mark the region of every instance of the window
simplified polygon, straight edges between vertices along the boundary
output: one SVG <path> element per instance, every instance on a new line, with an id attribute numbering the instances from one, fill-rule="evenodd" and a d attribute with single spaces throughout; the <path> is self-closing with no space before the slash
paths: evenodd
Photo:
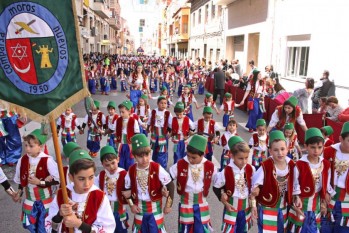
<path id="1" fill-rule="evenodd" d="M 182 18 L 182 32 L 180 32 L 184 34 L 188 33 L 188 17 L 187 15 L 183 15 Z"/>
<path id="2" fill-rule="evenodd" d="M 195 27 L 195 13 L 193 13 L 192 26 Z"/>
<path id="3" fill-rule="evenodd" d="M 143 27 L 145 26 L 145 19 L 140 19 L 140 26 Z"/>
<path id="4" fill-rule="evenodd" d="M 201 24 L 201 9 L 199 9 L 198 18 L 198 24 Z"/>
<path id="5" fill-rule="evenodd" d="M 288 53 L 287 72 L 286 70 L 287 76 L 307 76 L 309 52 L 310 47 L 289 47 L 288 49 Z"/>
<path id="6" fill-rule="evenodd" d="M 206 4 L 205 9 L 205 23 L 209 22 L 208 21 L 209 13 L 209 6 L 210 5 Z"/>
<path id="7" fill-rule="evenodd" d="M 211 10 L 211 19 L 214 19 L 216 16 L 215 10 L 216 10 L 215 6 L 212 1 Z"/>

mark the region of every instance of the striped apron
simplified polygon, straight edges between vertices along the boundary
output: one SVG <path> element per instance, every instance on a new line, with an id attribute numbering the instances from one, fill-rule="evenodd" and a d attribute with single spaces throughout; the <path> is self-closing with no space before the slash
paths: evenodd
<path id="1" fill-rule="evenodd" d="M 229 203 L 233 206 L 236 211 L 229 211 L 225 209 L 224 212 L 223 223 L 221 229 L 222 233 L 246 232 L 250 229 L 252 225 L 251 210 L 249 204 L 248 198 L 244 199 L 240 199 L 236 197 L 230 197 L 229 199 Z M 243 218 L 245 219 L 240 219 Z"/>
<path id="2" fill-rule="evenodd" d="M 264 206 L 260 206 L 259 211 L 259 216 L 258 220 L 259 232 L 268 233 L 273 233 L 284 232 L 287 227 L 287 223 L 288 219 L 286 201 L 284 197 L 284 196 L 280 198 L 278 202 L 274 208 Z"/>
<path id="3" fill-rule="evenodd" d="M 346 193 L 346 190 L 338 187 L 336 187 L 336 194 L 331 201 L 329 206 L 330 208 L 331 209 L 337 212 L 341 212 L 341 216 L 338 220 L 334 217 L 333 218 L 333 213 L 331 214 L 333 219 L 337 222 L 338 221 L 338 222 L 340 226 L 349 227 L 349 194 Z M 339 209 L 335 208 L 335 205 L 339 205 L 338 208 Z"/>
<path id="4" fill-rule="evenodd" d="M 164 216 L 161 207 L 163 202 L 159 201 L 154 202 L 152 201 L 139 201 L 137 206 L 141 209 L 140 213 L 136 214 L 135 214 L 134 218 L 133 233 L 151 233 L 157 231 L 155 232 L 162 233 L 166 233 L 165 227 L 164 224 Z"/>

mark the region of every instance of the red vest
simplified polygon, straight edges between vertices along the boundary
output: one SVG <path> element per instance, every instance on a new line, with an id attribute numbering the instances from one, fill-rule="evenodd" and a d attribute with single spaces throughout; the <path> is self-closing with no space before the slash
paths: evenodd
<path id="1" fill-rule="evenodd" d="M 162 128 L 163 128 L 163 133 L 166 134 L 167 134 L 168 123 L 169 115 L 170 117 L 170 112 L 167 110 L 163 110 L 165 111 L 164 114 L 164 124 Z M 153 109 L 152 112 L 150 123 L 150 130 L 152 133 L 155 128 L 156 109 Z"/>
<path id="2" fill-rule="evenodd" d="M 158 201 L 162 199 L 162 184 L 160 180 L 159 175 L 160 166 L 158 163 L 154 162 L 150 162 L 149 169 L 148 186 L 148 190 L 150 198 L 153 201 Z M 138 201 L 138 191 L 136 178 L 137 174 L 136 175 L 137 169 L 136 170 L 137 164 L 133 164 L 129 169 L 129 173 L 131 184 L 131 191 L 133 200 L 137 205 Z"/>
<path id="3" fill-rule="evenodd" d="M 72 116 L 71 129 L 74 130 L 75 130 L 76 124 L 76 118 L 77 118 L 75 114 Z M 65 115 L 63 114 L 60 116 L 61 120 L 61 127 L 62 129 L 66 128 L 65 125 Z"/>
<path id="4" fill-rule="evenodd" d="M 102 119 L 103 115 L 103 114 L 102 112 L 98 112 L 96 121 L 96 125 L 101 128 L 103 127 Z M 88 124 L 87 122 L 88 127 L 92 127 L 90 126 L 94 123 L 92 123 L 92 120 L 89 116 L 88 118 Z"/>
<path id="5" fill-rule="evenodd" d="M 252 75 L 248 78 L 250 78 L 250 82 L 249 80 L 251 87 L 251 89 L 249 93 L 249 96 L 253 98 L 255 95 L 256 90 L 255 89 L 255 85 L 257 81 L 258 83 L 258 81 L 262 83 L 263 91 L 264 93 L 264 81 L 259 81 L 257 78 L 256 82 L 253 82 L 253 75 Z"/>
<path id="6" fill-rule="evenodd" d="M 147 116 L 149 115 L 149 111 L 150 107 L 148 103 L 145 107 L 145 114 L 144 112 L 145 116 Z M 142 106 L 138 105 L 137 104 L 137 109 L 136 114 L 140 116 L 140 107 Z"/>
<path id="7" fill-rule="evenodd" d="M 142 87 L 143 89 L 147 89 L 147 76 L 145 75 L 141 75 L 143 76 L 143 80 Z M 132 84 L 134 84 L 138 78 L 137 74 L 136 73 L 135 71 L 132 76 Z"/>
<path id="8" fill-rule="evenodd" d="M 336 152 L 338 151 L 331 146 L 329 147 L 325 147 L 323 154 L 325 159 L 329 161 L 331 165 L 331 184 L 333 188 L 334 186 L 334 176 L 335 168 Z M 346 193 L 349 194 L 349 173 L 348 171 L 345 183 Z"/>
<path id="9" fill-rule="evenodd" d="M 190 92 L 188 95 L 188 102 L 185 102 L 185 93 L 182 93 L 181 97 L 182 99 L 183 105 L 184 103 L 185 108 L 191 105 L 193 96 Z"/>
<path id="10" fill-rule="evenodd" d="M 30 175 L 29 172 L 30 165 L 29 162 L 29 157 L 26 153 L 21 159 L 20 174 L 20 179 L 21 185 L 22 187 L 26 187 L 28 184 L 28 179 Z M 48 170 L 47 163 L 48 157 L 42 157 L 38 163 L 35 175 L 38 179 L 43 180 L 48 176 L 50 175 L 49 171 Z"/>
<path id="11" fill-rule="evenodd" d="M 278 116 L 279 120 L 276 126 L 275 126 L 277 130 L 282 130 L 286 122 L 286 116 L 283 116 L 283 105 L 281 105 L 276 107 L 276 110 L 278 110 Z M 297 118 L 300 116 L 301 112 L 301 108 L 297 105 L 295 108 L 296 114 L 295 113 L 295 118 L 289 118 L 289 123 L 293 123 L 295 126 Z"/>
<path id="12" fill-rule="evenodd" d="M 234 112 L 235 106 L 235 102 L 233 99 L 231 102 L 231 110 L 227 110 L 229 109 L 228 103 L 225 101 L 223 102 L 224 108 L 224 110 L 222 111 L 226 112 L 230 112 L 228 111 L 233 112 Z"/>
<path id="13" fill-rule="evenodd" d="M 182 124 L 182 132 L 184 137 L 190 136 L 189 135 L 190 128 L 189 123 L 189 118 L 186 116 L 184 116 Z M 178 138 L 178 140 L 180 136 L 178 132 L 179 132 L 179 125 L 177 117 L 174 117 L 172 121 L 172 136 L 177 136 Z"/>
<path id="14" fill-rule="evenodd" d="M 119 117 L 118 114 L 116 114 L 113 116 L 112 123 L 113 124 L 114 124 L 118 118 Z M 109 114 L 107 117 L 106 115 L 106 120 L 107 124 L 109 124 L 109 120 L 110 116 Z"/>
<path id="15" fill-rule="evenodd" d="M 187 185 L 189 167 L 189 163 L 183 159 L 180 159 L 177 163 L 177 194 L 182 195 L 185 193 L 186 183 Z M 214 170 L 214 164 L 208 160 L 204 163 L 204 178 L 203 182 L 204 184 L 203 190 L 203 194 L 206 198 L 208 194 Z"/>
<path id="16" fill-rule="evenodd" d="M 274 162 L 272 158 L 268 158 L 268 159 L 263 162 L 262 161 L 262 166 L 264 174 L 264 183 L 261 187 L 260 185 L 260 190 L 259 194 L 256 198 L 257 201 L 262 205 L 269 207 L 275 207 L 279 200 L 280 196 L 280 192 L 278 187 L 278 183 L 276 179 L 276 172 L 274 164 Z M 288 203 L 292 203 L 292 194 L 293 186 L 294 168 L 295 164 L 291 159 L 288 164 L 289 172 L 288 181 L 287 185 L 288 191 L 286 195 L 286 200 Z"/>
<path id="17" fill-rule="evenodd" d="M 208 102 L 209 103 L 206 97 L 204 100 L 205 107 L 206 106 L 208 106 Z M 213 107 L 215 103 L 215 102 L 213 99 L 211 102 L 211 106 Z M 235 108 L 235 105 L 234 106 Z"/>
<path id="18" fill-rule="evenodd" d="M 300 160 L 296 162 L 296 165 L 300 175 L 298 179 L 299 179 L 299 183 L 301 191 L 300 197 L 303 198 L 308 198 L 315 194 L 315 183 L 314 179 L 310 179 L 310 177 L 313 177 L 310 167 L 309 163 L 301 160 Z M 331 163 L 326 160 L 322 161 L 324 168 L 323 166 L 323 170 L 321 174 L 322 178 L 322 188 L 320 191 L 320 196 L 323 200 L 327 191 L 328 176 L 328 172 L 330 168 L 330 164 Z"/>
<path id="19" fill-rule="evenodd" d="M 327 139 L 325 142 L 324 146 L 325 148 L 330 146 L 334 144 L 334 141 L 330 139 Z"/>
<path id="20" fill-rule="evenodd" d="M 119 204 L 119 208 L 123 209 L 122 208 L 122 204 L 127 204 L 127 202 L 123 196 L 122 194 L 122 190 L 123 192 L 125 188 L 125 177 L 127 173 L 127 171 L 126 170 L 122 170 L 121 172 L 120 170 L 119 176 L 116 182 L 116 193 L 118 200 Z M 99 187 L 103 192 L 105 185 L 105 176 L 106 172 L 103 170 L 102 170 L 99 175 Z"/>
<path id="21" fill-rule="evenodd" d="M 126 134 L 127 139 L 127 143 L 130 144 L 131 144 L 131 139 L 134 134 L 134 129 L 135 119 L 132 117 L 131 116 L 128 120 L 127 126 L 127 136 Z M 121 117 L 120 116 L 117 120 L 117 125 L 115 134 L 117 143 L 121 143 L 122 135 L 123 126 L 122 128 L 123 122 L 123 118 Z"/>
<path id="22" fill-rule="evenodd" d="M 225 191 L 226 193 L 229 197 L 233 195 L 235 190 L 235 178 L 233 170 L 234 169 L 230 166 L 226 166 L 224 169 L 225 181 L 226 179 L 225 187 Z M 245 177 L 247 184 L 247 185 L 249 192 L 250 192 L 252 184 L 252 176 L 253 170 L 251 165 L 250 164 L 246 164 L 245 169 Z"/>
<path id="23" fill-rule="evenodd" d="M 288 150 L 293 150 L 294 149 L 297 138 L 297 134 L 294 134 L 290 140 L 289 143 Z"/>
<path id="24" fill-rule="evenodd" d="M 205 126 L 204 123 L 204 118 L 202 118 L 198 120 L 197 131 L 199 133 L 204 133 Z M 212 118 L 209 123 L 208 132 L 208 134 L 213 135 L 211 134 L 215 134 L 215 122 Z"/>
<path id="25" fill-rule="evenodd" d="M 253 140 L 253 145 L 254 147 L 258 147 L 259 146 L 259 142 L 258 133 L 254 133 L 252 134 Z M 266 141 L 266 145 L 270 144 L 269 143 L 269 136 L 267 135 Z"/>
<path id="26" fill-rule="evenodd" d="M 97 189 L 90 192 L 87 198 L 85 209 L 82 216 L 82 221 L 90 225 L 91 225 L 96 221 L 97 217 L 97 213 L 101 204 L 102 204 L 104 196 L 104 192 L 100 190 Z M 64 203 L 63 198 L 62 190 L 60 188 L 57 192 L 57 203 L 59 207 Z M 62 231 L 63 233 L 67 233 L 70 231 L 69 230 L 63 223 L 62 227 Z M 69 198 L 71 198 L 71 191 L 67 189 Z"/>

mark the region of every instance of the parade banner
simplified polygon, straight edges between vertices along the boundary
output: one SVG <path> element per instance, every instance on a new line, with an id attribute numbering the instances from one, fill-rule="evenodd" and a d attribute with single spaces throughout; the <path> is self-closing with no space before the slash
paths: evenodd
<path id="1" fill-rule="evenodd" d="M 75 9 L 75 0 L 67 0 L 61 1 L 47 0 L 18 1 L 10 0 L 0 0 L 0 101 L 5 108 L 16 109 L 23 108 L 30 119 L 49 121 L 55 119 L 67 108 L 78 102 L 88 95 L 85 81 L 79 42 L 80 40 Z"/>

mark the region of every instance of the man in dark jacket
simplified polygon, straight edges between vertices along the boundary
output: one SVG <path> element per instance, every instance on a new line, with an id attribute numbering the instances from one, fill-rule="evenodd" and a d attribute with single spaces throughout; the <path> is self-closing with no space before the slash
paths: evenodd
<path id="1" fill-rule="evenodd" d="M 214 85 L 215 89 L 213 95 L 213 100 L 216 101 L 217 97 L 217 95 L 220 95 L 220 105 L 222 105 L 224 96 L 225 82 L 225 75 L 223 71 L 219 68 L 215 68 L 214 73 Z"/>
<path id="2" fill-rule="evenodd" d="M 324 70 L 323 75 L 322 79 L 321 77 L 320 79 L 322 83 L 320 87 L 316 88 L 315 87 L 314 93 L 312 98 L 313 104 L 313 109 L 318 109 L 319 107 L 319 100 L 322 96 L 323 97 L 335 96 L 335 86 L 334 82 L 330 81 L 329 78 L 329 72 L 328 70 Z"/>

